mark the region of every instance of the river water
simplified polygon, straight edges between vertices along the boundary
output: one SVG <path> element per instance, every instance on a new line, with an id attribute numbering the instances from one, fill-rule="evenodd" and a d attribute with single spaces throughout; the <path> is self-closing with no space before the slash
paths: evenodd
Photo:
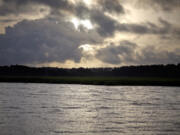
<path id="1" fill-rule="evenodd" d="M 38 84 L 8 83 L 0 83 L 0 135 L 122 135 L 154 135 L 158 134 L 163 135 L 180 135 L 180 87 L 162 87 L 140 86 L 101 86 L 85 85 L 53 84 Z"/>

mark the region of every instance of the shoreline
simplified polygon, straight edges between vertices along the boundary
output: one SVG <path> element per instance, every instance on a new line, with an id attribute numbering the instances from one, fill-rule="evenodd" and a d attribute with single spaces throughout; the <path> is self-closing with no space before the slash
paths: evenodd
<path id="1" fill-rule="evenodd" d="M 0 76 L 0 82 L 13 83 L 38 83 L 57 84 L 74 84 L 93 85 L 98 85 L 117 86 L 171 86 L 180 87 L 180 78 L 165 78 L 147 77 L 71 77 L 63 77 L 37 76 L 26 76 L 28 77 L 22 76 L 3 76 L 5 77 Z"/>

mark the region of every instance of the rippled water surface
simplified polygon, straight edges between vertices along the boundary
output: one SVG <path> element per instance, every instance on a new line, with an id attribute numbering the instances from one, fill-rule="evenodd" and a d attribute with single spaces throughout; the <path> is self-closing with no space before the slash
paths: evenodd
<path id="1" fill-rule="evenodd" d="M 47 84 L 32 84 L 0 83 L 0 135 L 121 135 L 142 134 L 146 135 L 157 134 L 180 135 L 180 88 L 176 87 L 159 87 L 127 86 L 103 86 L 81 85 L 69 85 Z"/>

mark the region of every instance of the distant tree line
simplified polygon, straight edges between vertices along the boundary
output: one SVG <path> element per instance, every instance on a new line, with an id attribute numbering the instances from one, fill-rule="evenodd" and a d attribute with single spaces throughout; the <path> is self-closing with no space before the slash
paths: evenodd
<path id="1" fill-rule="evenodd" d="M 171 77 L 180 78 L 180 64 L 174 65 L 176 64 L 169 64 L 167 65 L 149 65 L 131 66 L 127 66 L 111 68 L 77 68 L 67 69 L 63 68 L 43 67 L 30 67 L 21 65 L 1 66 L 0 67 L 0 76 L 104 76 L 123 77 Z"/>

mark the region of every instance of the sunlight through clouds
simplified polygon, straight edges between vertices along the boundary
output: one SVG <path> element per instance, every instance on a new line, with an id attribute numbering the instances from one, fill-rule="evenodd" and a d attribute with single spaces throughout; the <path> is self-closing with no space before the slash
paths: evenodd
<path id="1" fill-rule="evenodd" d="M 180 49 L 180 23 L 179 25 L 180 17 L 180 2 L 176 0 L 107 0 L 0 0 L 0 64 L 2 65 L 21 64 L 42 65 L 46 63 L 55 63 L 59 66 L 66 65 L 66 67 L 79 67 L 88 65 L 92 67 L 107 66 L 118 66 L 136 64 L 146 64 L 148 60 L 152 64 L 157 64 L 178 63 L 180 58 L 179 52 L 176 51 Z"/>
<path id="2" fill-rule="evenodd" d="M 84 3 L 89 6 L 92 5 L 93 1 L 94 0 L 83 0 Z"/>
<path id="3" fill-rule="evenodd" d="M 81 25 L 88 29 L 88 30 L 93 29 L 93 26 L 91 22 L 89 21 L 91 20 L 80 20 L 77 18 L 72 18 L 71 21 L 76 29 L 78 29 L 80 25 Z"/>
<path id="4" fill-rule="evenodd" d="M 96 0 L 68 0 L 69 2 L 75 5 L 77 5 L 79 3 L 84 3 L 86 6 L 91 7 L 92 7 L 93 4 L 96 3 Z"/>
<path id="5" fill-rule="evenodd" d="M 82 49 L 85 54 L 95 55 L 93 54 L 95 54 L 95 50 L 92 45 L 86 44 L 82 45 L 78 48 Z"/>

